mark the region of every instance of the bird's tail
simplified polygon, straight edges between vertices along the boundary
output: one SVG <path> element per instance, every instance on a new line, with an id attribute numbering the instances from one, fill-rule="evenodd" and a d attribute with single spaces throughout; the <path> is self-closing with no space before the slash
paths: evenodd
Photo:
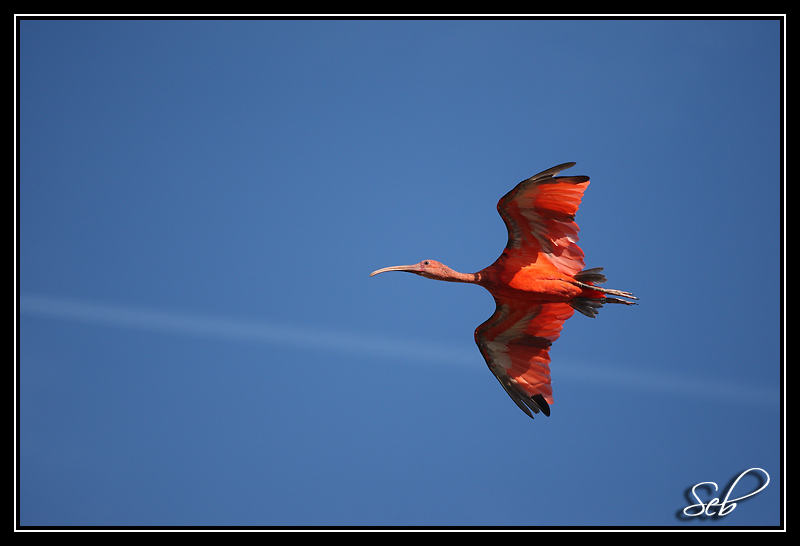
<path id="1" fill-rule="evenodd" d="M 574 275 L 575 280 L 583 283 L 602 284 L 608 280 L 602 272 L 604 270 L 603 266 L 590 269 L 585 269 Z"/>
<path id="2" fill-rule="evenodd" d="M 601 293 L 600 297 L 579 297 L 575 298 L 569 302 L 574 309 L 587 316 L 592 318 L 596 316 L 600 308 L 606 303 L 613 303 L 629 305 L 634 305 L 637 303 L 611 296 L 619 296 L 630 299 L 639 299 L 631 293 L 618 290 L 601 288 L 595 285 L 606 282 L 606 277 L 602 273 L 603 267 L 582 270 L 574 276 L 576 285 L 589 290 Z"/>

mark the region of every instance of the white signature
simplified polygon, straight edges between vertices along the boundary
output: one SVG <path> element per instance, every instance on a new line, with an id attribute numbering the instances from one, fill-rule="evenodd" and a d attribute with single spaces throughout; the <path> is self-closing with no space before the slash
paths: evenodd
<path id="1" fill-rule="evenodd" d="M 721 503 L 719 498 L 714 498 L 707 503 L 703 503 L 696 491 L 697 487 L 709 484 L 713 486 L 715 491 L 719 489 L 715 482 L 701 482 L 692 487 L 692 494 L 698 502 L 683 509 L 684 514 L 691 517 L 703 515 L 711 516 L 714 515 L 723 516 L 728 514 L 736 508 L 738 502 L 746 498 L 753 496 L 763 490 L 769 483 L 770 478 L 767 472 L 760 468 L 752 468 L 745 471 L 737 477 L 727 492 Z M 766 481 L 760 488 L 753 492 L 738 498 L 730 499 L 729 498 L 738 481 L 745 475 L 754 470 L 762 472 L 766 477 Z M 713 507 L 719 507 L 719 512 L 711 511 Z M 690 509 L 697 509 L 696 513 L 689 513 Z"/>

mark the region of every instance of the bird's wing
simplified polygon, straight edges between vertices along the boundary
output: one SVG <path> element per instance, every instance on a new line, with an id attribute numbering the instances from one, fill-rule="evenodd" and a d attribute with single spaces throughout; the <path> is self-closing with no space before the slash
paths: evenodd
<path id="1" fill-rule="evenodd" d="M 574 162 L 559 165 L 524 180 L 499 200 L 497 208 L 508 229 L 509 239 L 503 255 L 522 266 L 541 261 L 543 257 L 564 274 L 573 275 L 584 268 L 584 253 L 577 244 L 579 227 L 573 220 L 590 179 L 586 176 L 556 176 L 560 171 L 574 166 Z"/>
<path id="2" fill-rule="evenodd" d="M 528 305 L 523 302 L 498 302 L 493 315 L 475 330 L 475 340 L 489 368 L 518 407 L 531 417 L 540 411 L 549 416 L 549 404 L 553 403 L 549 363 L 549 347 L 559 337 L 563 324 L 573 313 L 573 308 L 567 303 L 544 303 Z"/>

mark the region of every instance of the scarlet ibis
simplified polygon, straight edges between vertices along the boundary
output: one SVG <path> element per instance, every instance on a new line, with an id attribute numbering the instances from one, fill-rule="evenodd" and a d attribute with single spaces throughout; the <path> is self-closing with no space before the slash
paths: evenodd
<path id="1" fill-rule="evenodd" d="M 579 227 L 573 221 L 590 178 L 586 176 L 556 176 L 563 170 L 573 167 L 576 163 L 570 162 L 548 169 L 521 182 L 498 201 L 497 209 L 508 230 L 508 242 L 501 256 L 491 265 L 476 273 L 460 273 L 437 261 L 425 260 L 417 264 L 388 267 L 376 270 L 370 276 L 389 271 L 405 271 L 431 279 L 481 285 L 491 293 L 496 303 L 495 313 L 475 330 L 475 340 L 489 368 L 516 405 L 531 418 L 540 411 L 549 417 L 552 400 L 549 347 L 560 335 L 564 322 L 573 315 L 574 310 L 593 318 L 605 303 L 632 305 L 637 298 L 629 292 L 597 287 L 606 281 L 602 266 L 584 270 L 584 253 L 577 244 Z"/>

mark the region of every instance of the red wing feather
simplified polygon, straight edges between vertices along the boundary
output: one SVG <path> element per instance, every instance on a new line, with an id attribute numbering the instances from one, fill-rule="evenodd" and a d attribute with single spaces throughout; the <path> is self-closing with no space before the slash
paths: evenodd
<path id="1" fill-rule="evenodd" d="M 553 403 L 549 364 L 549 347 L 559 337 L 563 324 L 573 313 L 573 308 L 568 303 L 550 303 L 527 305 L 523 303 L 502 303 L 498 301 L 495 313 L 475 331 L 476 342 L 490 369 L 515 403 L 527 414 L 532 417 L 531 409 L 534 413 L 542 411 L 549 416 L 549 404 Z"/>
<path id="2" fill-rule="evenodd" d="M 564 274 L 573 275 L 584 268 L 584 253 L 577 244 L 579 228 L 574 219 L 585 190 L 589 183 L 589 178 L 585 176 L 562 177 L 554 176 L 564 169 L 572 167 L 575 163 L 564 163 L 521 182 L 498 202 L 497 208 L 507 227 L 509 238 L 504 255 L 521 267 L 533 263 L 541 262 L 543 258 Z"/>

